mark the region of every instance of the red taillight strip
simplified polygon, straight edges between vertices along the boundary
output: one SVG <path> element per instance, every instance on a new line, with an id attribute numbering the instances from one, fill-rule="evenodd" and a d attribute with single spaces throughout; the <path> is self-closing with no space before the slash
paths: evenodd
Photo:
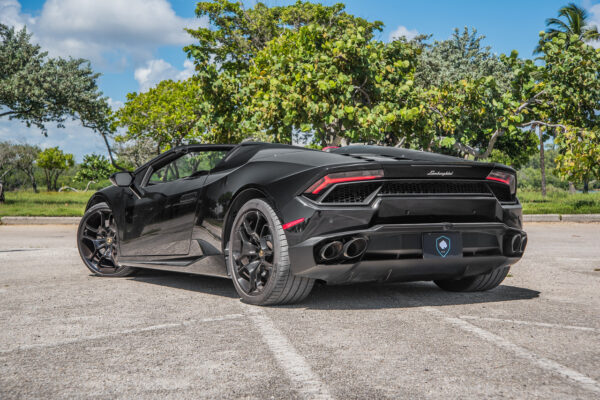
<path id="1" fill-rule="evenodd" d="M 317 194 L 328 186 L 336 183 L 356 181 L 369 180 L 375 179 L 381 176 L 359 176 L 353 177 L 333 178 L 329 178 L 329 176 L 325 176 L 323 183 L 310 193 Z"/>
<path id="2" fill-rule="evenodd" d="M 305 221 L 305 218 L 301 218 L 296 220 L 288 222 L 282 225 L 282 227 L 285 231 L 286 230 L 301 223 Z"/>
<path id="3" fill-rule="evenodd" d="M 510 181 L 495 177 L 491 176 L 486 177 L 487 180 L 492 180 L 496 181 L 501 182 L 507 185 L 510 185 Z"/>

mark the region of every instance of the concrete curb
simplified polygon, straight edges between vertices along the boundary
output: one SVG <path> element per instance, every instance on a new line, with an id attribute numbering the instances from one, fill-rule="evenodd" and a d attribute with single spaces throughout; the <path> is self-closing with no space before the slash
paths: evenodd
<path id="1" fill-rule="evenodd" d="M 523 217 L 523 221 L 526 222 L 561 222 L 561 216 L 558 214 L 524 214 Z"/>
<path id="2" fill-rule="evenodd" d="M 56 225 L 54 224 L 63 225 L 75 225 L 79 224 L 81 217 L 28 217 L 23 216 L 19 217 L 4 217 L 0 218 L 1 225 Z"/>
<path id="3" fill-rule="evenodd" d="M 587 223 L 596 223 L 600 222 L 600 214 L 566 214 L 562 215 L 556 214 L 527 214 L 523 215 L 523 222 L 564 222 Z"/>

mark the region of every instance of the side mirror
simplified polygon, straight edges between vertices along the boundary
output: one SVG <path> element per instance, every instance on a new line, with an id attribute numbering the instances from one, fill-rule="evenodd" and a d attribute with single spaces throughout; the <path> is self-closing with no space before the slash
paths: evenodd
<path id="1" fill-rule="evenodd" d="M 116 172 L 109 178 L 112 184 L 119 187 L 129 187 L 132 185 L 134 177 L 132 173 L 130 172 Z"/>

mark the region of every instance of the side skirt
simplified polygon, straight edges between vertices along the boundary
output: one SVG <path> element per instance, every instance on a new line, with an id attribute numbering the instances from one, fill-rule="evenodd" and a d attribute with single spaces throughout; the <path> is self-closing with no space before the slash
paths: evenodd
<path id="1" fill-rule="evenodd" d="M 157 260 L 123 259 L 119 260 L 121 264 L 126 266 L 140 268 L 178 272 L 192 274 L 203 275 L 217 277 L 228 278 L 225 261 L 223 255 L 213 255 L 209 256 L 203 256 L 192 258 L 188 257 L 179 259 Z"/>

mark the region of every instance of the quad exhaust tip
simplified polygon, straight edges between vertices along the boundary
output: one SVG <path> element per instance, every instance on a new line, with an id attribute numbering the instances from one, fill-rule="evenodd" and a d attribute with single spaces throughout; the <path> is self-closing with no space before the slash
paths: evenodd
<path id="1" fill-rule="evenodd" d="M 326 261 L 330 261 L 339 257 L 342 252 L 343 246 L 342 242 L 338 241 L 334 241 L 328 243 L 321 248 L 319 255 L 321 259 Z"/>
<path id="2" fill-rule="evenodd" d="M 359 237 L 355 237 L 346 243 L 343 248 L 343 256 L 348 259 L 356 258 L 362 255 L 365 251 L 367 247 L 367 242 L 365 238 Z"/>
<path id="3" fill-rule="evenodd" d="M 508 255 L 515 255 L 523 253 L 527 245 L 527 235 L 515 234 L 505 239 L 505 246 L 506 250 L 505 250 Z"/>
<path id="4" fill-rule="evenodd" d="M 366 251 L 368 242 L 364 237 L 349 237 L 348 238 L 332 241 L 325 244 L 318 250 L 318 254 L 321 261 L 326 261 L 341 260 L 339 261 L 354 259 L 361 256 Z"/>
<path id="5" fill-rule="evenodd" d="M 518 233 L 517 235 L 514 235 L 511 240 L 511 249 L 513 254 L 516 253 L 517 253 L 520 251 L 521 243 L 521 237 Z"/>

